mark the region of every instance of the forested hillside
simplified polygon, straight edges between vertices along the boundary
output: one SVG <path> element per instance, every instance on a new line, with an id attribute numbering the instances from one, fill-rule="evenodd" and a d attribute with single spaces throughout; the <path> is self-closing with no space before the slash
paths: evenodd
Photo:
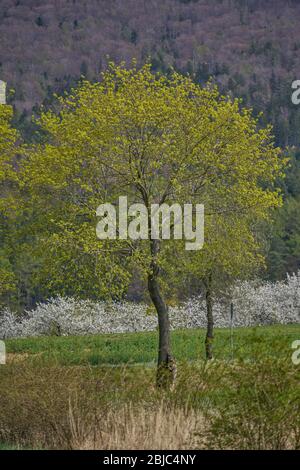
<path id="1" fill-rule="evenodd" d="M 196 82 L 205 82 L 211 75 L 223 89 L 243 98 L 246 104 L 265 112 L 267 120 L 273 121 L 278 142 L 283 145 L 299 144 L 300 138 L 299 128 L 300 114 L 290 103 L 290 82 L 300 76 L 300 3 L 295 0 L 68 0 L 61 1 L 57 0 L 2 0 L 0 8 L 0 75 L 15 91 L 12 101 L 20 114 L 20 121 L 31 112 L 32 108 L 51 101 L 53 91 L 60 92 L 74 84 L 82 74 L 94 80 L 105 66 L 108 56 L 117 62 L 123 60 L 128 62 L 134 57 L 140 62 L 145 62 L 150 56 L 154 68 L 165 72 L 172 66 L 181 71 L 194 74 Z"/>

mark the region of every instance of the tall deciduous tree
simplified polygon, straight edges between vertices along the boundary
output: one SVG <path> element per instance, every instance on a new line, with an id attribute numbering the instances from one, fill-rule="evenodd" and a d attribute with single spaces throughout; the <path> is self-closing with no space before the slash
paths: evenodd
<path id="1" fill-rule="evenodd" d="M 128 255 L 131 262 L 143 268 L 146 275 L 149 294 L 157 312 L 159 329 L 158 368 L 158 384 L 169 384 L 168 372 L 172 361 L 168 309 L 161 289 L 160 280 L 164 263 L 176 265 L 177 259 L 168 257 L 168 248 L 172 242 L 159 237 L 146 240 L 98 240 L 90 232 L 95 225 L 95 210 L 101 202 L 117 203 L 119 196 L 127 196 L 128 204 L 141 203 L 150 211 L 152 204 L 203 203 L 208 213 L 242 212 L 254 207 L 258 216 L 279 203 L 278 193 L 272 186 L 282 169 L 278 151 L 273 147 L 269 128 L 258 130 L 256 121 L 248 110 L 241 110 L 239 101 L 220 96 L 215 87 L 201 88 L 190 79 L 174 72 L 169 78 L 151 73 L 150 64 L 138 69 L 134 65 L 130 70 L 112 64 L 99 83 L 84 82 L 67 96 L 59 99 L 59 112 L 44 112 L 39 123 L 48 136 L 45 142 L 35 146 L 29 154 L 23 172 L 23 180 L 28 189 L 37 214 L 45 208 L 45 200 L 49 207 L 44 219 L 45 234 L 49 223 L 57 241 L 67 240 L 69 234 L 78 235 L 85 254 L 98 253 L 103 267 L 110 263 L 106 259 L 114 259 L 112 270 L 122 268 L 121 278 L 127 269 L 123 256 Z M 178 250 L 185 250 L 184 242 L 177 240 Z M 148 218 L 148 232 L 151 222 Z"/>

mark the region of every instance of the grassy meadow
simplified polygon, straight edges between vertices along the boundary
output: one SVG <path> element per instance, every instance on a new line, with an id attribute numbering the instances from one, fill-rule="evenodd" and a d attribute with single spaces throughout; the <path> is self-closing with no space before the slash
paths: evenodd
<path id="1" fill-rule="evenodd" d="M 132 333 L 80 336 L 70 336 L 60 337 L 56 336 L 18 339 L 12 339 L 5 341 L 9 360 L 20 359 L 32 360 L 39 363 L 54 364 L 67 366 L 78 365 L 126 365 L 143 364 L 150 366 L 156 364 L 157 338 L 157 332 Z M 226 360 L 239 359 L 252 360 L 258 357 L 285 357 L 291 354 L 291 343 L 295 340 L 300 338 L 300 325 L 277 325 L 260 327 L 234 329 L 232 333 L 229 329 L 215 329 L 214 353 L 215 359 Z M 180 330 L 172 332 L 172 347 L 174 355 L 178 361 L 200 361 L 205 359 L 204 345 L 205 329 L 194 330 Z"/>

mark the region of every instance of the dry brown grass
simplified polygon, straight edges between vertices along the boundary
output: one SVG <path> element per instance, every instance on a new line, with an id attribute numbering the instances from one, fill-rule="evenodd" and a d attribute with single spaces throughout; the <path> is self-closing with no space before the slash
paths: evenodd
<path id="1" fill-rule="evenodd" d="M 117 410 L 110 410 L 105 418 L 96 424 L 92 422 L 87 422 L 74 414 L 74 410 L 70 407 L 69 419 L 71 432 L 70 448 L 74 449 L 93 450 L 97 449 L 143 450 L 161 450 L 192 449 L 199 448 L 199 432 L 205 434 L 208 423 L 199 411 L 173 408 L 162 402 L 154 409 L 146 409 L 140 406 L 135 408 L 131 403 Z"/>
<path id="2" fill-rule="evenodd" d="M 2 371 L 0 386 L 0 442 L 12 443 L 16 446 L 35 448 L 80 449 L 186 449 L 198 447 L 199 430 L 208 428 L 202 410 L 187 405 L 180 391 L 176 390 L 170 394 L 161 393 L 154 386 L 154 371 L 150 370 L 146 373 L 136 368 L 132 369 L 102 371 L 98 369 L 91 370 L 81 367 L 39 367 L 14 361 Z M 200 390 L 202 381 L 195 385 L 192 380 L 188 386 L 193 386 Z"/>
<path id="3" fill-rule="evenodd" d="M 59 449 L 94 449 L 113 450 L 194 449 L 198 448 L 223 449 L 300 449 L 300 403 L 299 376 L 289 361 L 270 361 L 236 364 L 215 363 L 201 366 L 181 364 L 175 388 L 172 392 L 163 392 L 155 387 L 155 370 L 140 367 L 108 368 L 68 366 L 47 367 L 16 360 L 0 369 L 0 442 L 17 447 Z"/>
<path id="4" fill-rule="evenodd" d="M 9 364 L 26 361 L 30 355 L 28 354 L 30 353 L 7 353 L 6 356 L 6 363 Z"/>

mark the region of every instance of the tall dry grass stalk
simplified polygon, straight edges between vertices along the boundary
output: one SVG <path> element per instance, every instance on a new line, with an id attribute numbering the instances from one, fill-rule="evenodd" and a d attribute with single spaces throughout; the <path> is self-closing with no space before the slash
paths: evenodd
<path id="1" fill-rule="evenodd" d="M 199 411 L 176 408 L 172 408 L 163 402 L 153 409 L 140 406 L 135 408 L 131 403 L 119 409 L 109 411 L 105 418 L 85 420 L 75 414 L 71 404 L 69 411 L 69 418 L 71 433 L 70 448 L 77 449 L 91 450 L 96 449 L 112 450 L 116 449 L 125 450 L 151 450 L 155 449 L 159 450 L 192 449 L 199 448 L 201 431 L 205 434 L 208 424 L 203 416 Z"/>

